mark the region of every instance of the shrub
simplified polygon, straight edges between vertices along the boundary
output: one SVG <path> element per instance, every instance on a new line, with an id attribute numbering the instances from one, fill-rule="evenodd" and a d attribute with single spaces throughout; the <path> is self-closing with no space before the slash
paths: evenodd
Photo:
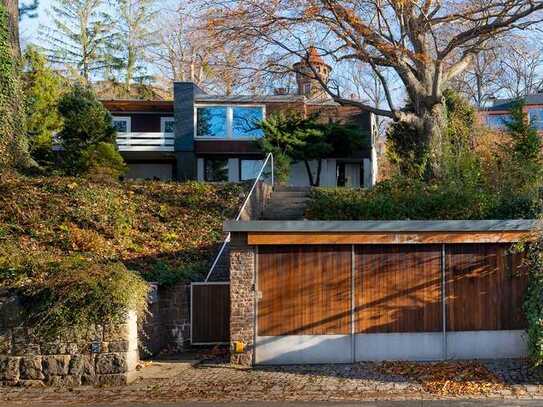
<path id="1" fill-rule="evenodd" d="M 148 284 L 136 274 L 127 270 L 123 263 L 111 261 L 102 261 L 94 258 L 77 255 L 67 256 L 57 259 L 45 252 L 26 252 L 14 246 L 4 245 L 0 247 L 0 285 L 16 291 L 21 297 L 25 312 L 24 325 L 32 329 L 36 334 L 51 339 L 67 336 L 74 332 L 81 334 L 91 330 L 97 325 L 110 325 L 122 322 L 129 311 L 135 311 L 142 316 L 146 309 L 148 289 Z"/>
<path id="2" fill-rule="evenodd" d="M 477 188 L 468 188 L 462 184 L 428 184 L 421 181 L 400 177 L 380 183 L 371 190 L 318 188 L 312 191 L 311 198 L 306 211 L 306 215 L 309 219 L 330 220 L 411 220 L 438 219 L 483 219 L 495 205 L 493 198 Z"/>
<path id="3" fill-rule="evenodd" d="M 127 166 L 115 145 L 111 143 L 99 142 L 98 144 L 90 146 L 82 152 L 81 158 L 85 163 L 87 175 L 94 177 L 109 178 L 117 178 L 127 172 Z"/>
<path id="4" fill-rule="evenodd" d="M 58 134 L 63 150 L 61 165 L 67 175 L 79 175 L 94 171 L 99 167 L 108 170 L 113 174 L 120 173 L 122 158 L 116 150 L 115 141 L 115 132 L 110 114 L 104 107 L 90 89 L 76 84 L 59 102 L 59 110 L 64 122 L 64 127 Z"/>

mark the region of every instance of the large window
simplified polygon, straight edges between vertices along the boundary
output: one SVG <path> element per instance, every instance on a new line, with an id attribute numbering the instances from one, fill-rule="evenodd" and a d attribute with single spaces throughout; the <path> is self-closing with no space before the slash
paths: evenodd
<path id="1" fill-rule="evenodd" d="M 127 133 L 131 132 L 131 118 L 129 117 L 113 117 L 112 120 L 113 126 L 119 134 L 120 133 Z"/>
<path id="2" fill-rule="evenodd" d="M 203 138 L 232 139 L 252 139 L 262 137 L 263 133 L 258 124 L 264 117 L 264 107 L 260 106 L 196 106 L 196 138 Z"/>
<path id="3" fill-rule="evenodd" d="M 263 136 L 263 132 L 261 128 L 259 128 L 258 123 L 264 119 L 263 114 L 263 109 L 260 107 L 234 107 L 233 110 L 232 133 L 232 138 L 247 138 L 245 137 L 259 138 Z"/>
<path id="4" fill-rule="evenodd" d="M 528 114 L 529 112 L 529 118 L 531 125 L 535 128 L 539 130 L 543 130 L 543 109 L 539 108 L 535 109 L 529 109 Z"/>
<path id="5" fill-rule="evenodd" d="M 262 167 L 264 160 L 246 159 L 240 159 L 240 180 L 243 181 L 256 179 Z"/>
<path id="6" fill-rule="evenodd" d="M 217 158 L 213 158 L 209 159 L 207 157 L 204 161 L 204 177 L 205 181 L 210 182 L 228 182 L 228 159 Z"/>
<path id="7" fill-rule="evenodd" d="M 225 138 L 227 137 L 227 107 L 197 107 L 197 113 L 196 136 L 208 138 L 208 137 Z"/>
<path id="8" fill-rule="evenodd" d="M 488 126 L 492 128 L 505 128 L 507 123 L 511 121 L 511 115 L 507 114 L 500 114 L 496 115 L 487 115 L 486 121 Z"/>

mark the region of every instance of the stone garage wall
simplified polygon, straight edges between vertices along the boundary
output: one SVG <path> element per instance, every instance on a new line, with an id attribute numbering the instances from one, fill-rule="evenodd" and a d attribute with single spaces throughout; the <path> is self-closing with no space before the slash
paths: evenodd
<path id="1" fill-rule="evenodd" d="M 230 331 L 232 346 L 234 342 L 241 342 L 243 345 L 243 351 L 237 353 L 233 351 L 230 359 L 232 363 L 244 365 L 248 366 L 253 364 L 254 354 L 254 326 L 255 294 L 254 290 L 255 276 L 255 248 L 246 244 L 246 236 L 234 233 L 232 235 L 230 254 L 230 292 L 231 302 Z"/>
<path id="2" fill-rule="evenodd" d="M 17 297 L 10 295 L 5 291 L 0 291 L 0 385 L 39 386 L 51 385 L 73 386 L 86 385 L 121 385 L 129 383 L 134 377 L 139 359 L 137 320 L 135 313 L 129 313 L 126 322 L 118 326 L 112 327 L 99 326 L 86 334 L 84 340 L 59 340 L 53 343 L 49 342 L 45 343 L 20 326 L 20 308 Z"/>

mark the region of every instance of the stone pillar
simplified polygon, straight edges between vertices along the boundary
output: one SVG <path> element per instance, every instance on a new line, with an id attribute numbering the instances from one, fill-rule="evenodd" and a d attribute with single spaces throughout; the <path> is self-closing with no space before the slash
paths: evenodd
<path id="1" fill-rule="evenodd" d="M 245 365 L 253 365 L 254 351 L 255 321 L 255 293 L 254 289 L 255 277 L 255 248 L 246 244 L 246 234 L 239 234 L 233 233 L 230 248 L 230 292 L 231 302 L 230 333 L 232 348 L 231 359 L 231 363 Z M 244 346 L 243 352 L 236 353 L 234 349 L 234 342 L 242 342 Z"/>

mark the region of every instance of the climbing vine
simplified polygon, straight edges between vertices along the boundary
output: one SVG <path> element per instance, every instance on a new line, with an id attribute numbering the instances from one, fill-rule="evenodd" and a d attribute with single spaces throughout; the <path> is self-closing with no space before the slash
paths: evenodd
<path id="1" fill-rule="evenodd" d="M 19 76 L 19 62 L 15 57 L 9 40 L 8 21 L 8 14 L 4 5 L 0 2 L 0 169 L 17 167 L 27 168 L 32 166 L 32 161 L 28 152 L 28 147 L 25 132 L 25 116 L 24 97 Z"/>
<path id="2" fill-rule="evenodd" d="M 524 242 L 517 245 L 516 250 L 525 252 L 525 257 L 524 264 L 528 278 L 528 283 L 523 306 L 527 324 L 528 350 L 529 357 L 533 366 L 536 367 L 543 365 L 543 235 L 539 233 L 528 243 Z"/>

